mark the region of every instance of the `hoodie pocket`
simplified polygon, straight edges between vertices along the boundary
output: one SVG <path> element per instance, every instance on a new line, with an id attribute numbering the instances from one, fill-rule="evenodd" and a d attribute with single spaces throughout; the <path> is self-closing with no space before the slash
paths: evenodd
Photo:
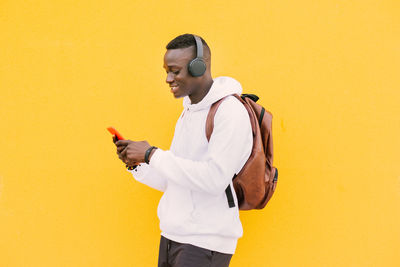
<path id="1" fill-rule="evenodd" d="M 183 222 L 187 222 L 190 218 L 194 208 L 192 201 L 191 192 L 178 186 L 169 184 L 167 189 L 163 195 L 158 206 L 157 213 L 161 223 L 169 228 L 179 227 Z"/>

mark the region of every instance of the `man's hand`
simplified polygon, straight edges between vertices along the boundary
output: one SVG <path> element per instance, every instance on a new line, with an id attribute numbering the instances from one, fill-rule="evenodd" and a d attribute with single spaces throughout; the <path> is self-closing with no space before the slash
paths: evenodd
<path id="1" fill-rule="evenodd" d="M 117 148 L 117 153 L 119 157 L 123 162 L 129 166 L 132 166 L 137 165 L 142 162 L 145 162 L 144 157 L 145 157 L 145 153 L 151 146 L 149 145 L 147 141 L 143 141 L 137 142 L 129 140 L 120 140 L 118 141 L 114 141 L 115 144 Z M 151 155 L 153 154 L 152 152 Z"/>

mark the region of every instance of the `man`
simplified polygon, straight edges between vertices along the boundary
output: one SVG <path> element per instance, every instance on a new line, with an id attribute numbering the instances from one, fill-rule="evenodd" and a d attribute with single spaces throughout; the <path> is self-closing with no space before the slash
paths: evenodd
<path id="1" fill-rule="evenodd" d="M 149 145 L 146 141 L 138 142 L 127 140 L 115 141 L 119 158 L 129 166 L 135 179 L 164 193 L 158 205 L 158 216 L 160 220 L 161 236 L 158 266 L 187 267 L 208 266 L 227 267 L 236 248 L 238 238 L 242 236 L 243 231 L 239 216 L 237 200 L 232 183 L 233 176 L 240 171 L 251 153 L 253 139 L 249 116 L 244 106 L 232 94 L 242 94 L 242 89 L 240 83 L 229 77 L 212 78 L 210 69 L 211 65 L 211 52 L 206 42 L 200 37 L 190 34 L 184 34 L 175 38 L 166 46 L 167 50 L 164 57 L 164 65 L 167 75 L 166 81 L 169 85 L 175 98 L 183 98 L 184 109 L 177 122 L 170 150 L 165 151 Z M 214 130 L 208 142 L 205 132 L 206 119 L 211 105 L 215 102 L 225 97 L 214 118 Z M 236 207 L 229 207 L 225 191 L 229 185 L 233 193 Z"/>

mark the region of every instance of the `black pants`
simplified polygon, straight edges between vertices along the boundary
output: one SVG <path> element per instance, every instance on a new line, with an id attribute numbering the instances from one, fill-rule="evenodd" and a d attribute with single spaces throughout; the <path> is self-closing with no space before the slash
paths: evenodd
<path id="1" fill-rule="evenodd" d="M 228 267 L 232 256 L 231 254 L 227 254 L 216 252 L 188 244 L 184 244 L 173 241 L 166 238 L 162 236 L 160 242 L 158 265 L 158 267 Z"/>

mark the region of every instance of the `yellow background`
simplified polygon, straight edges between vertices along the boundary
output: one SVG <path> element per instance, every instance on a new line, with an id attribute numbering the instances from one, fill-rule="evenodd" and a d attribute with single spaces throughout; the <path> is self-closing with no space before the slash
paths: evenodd
<path id="1" fill-rule="evenodd" d="M 174 99 L 165 81 L 162 58 L 168 41 L 180 34 L 188 32 L 202 35 L 212 48 L 212 76 L 229 75 L 241 81 L 245 92 L 259 94 L 262 103 L 274 114 L 273 128 L 276 164 L 280 172 L 277 191 L 265 210 L 240 213 L 245 233 L 232 260 L 232 267 L 331 266 L 400 266 L 400 137 L 400 1 L 344 1 L 340 0 L 314 1 L 153 1 L 3 1 L 0 7 L 0 266 L 156 266 L 158 252 L 159 232 L 156 209 L 161 193 L 136 182 L 117 158 L 107 126 L 114 126 L 129 139 L 144 140 L 168 150 L 176 120 L 181 110 L 181 100 Z"/>

